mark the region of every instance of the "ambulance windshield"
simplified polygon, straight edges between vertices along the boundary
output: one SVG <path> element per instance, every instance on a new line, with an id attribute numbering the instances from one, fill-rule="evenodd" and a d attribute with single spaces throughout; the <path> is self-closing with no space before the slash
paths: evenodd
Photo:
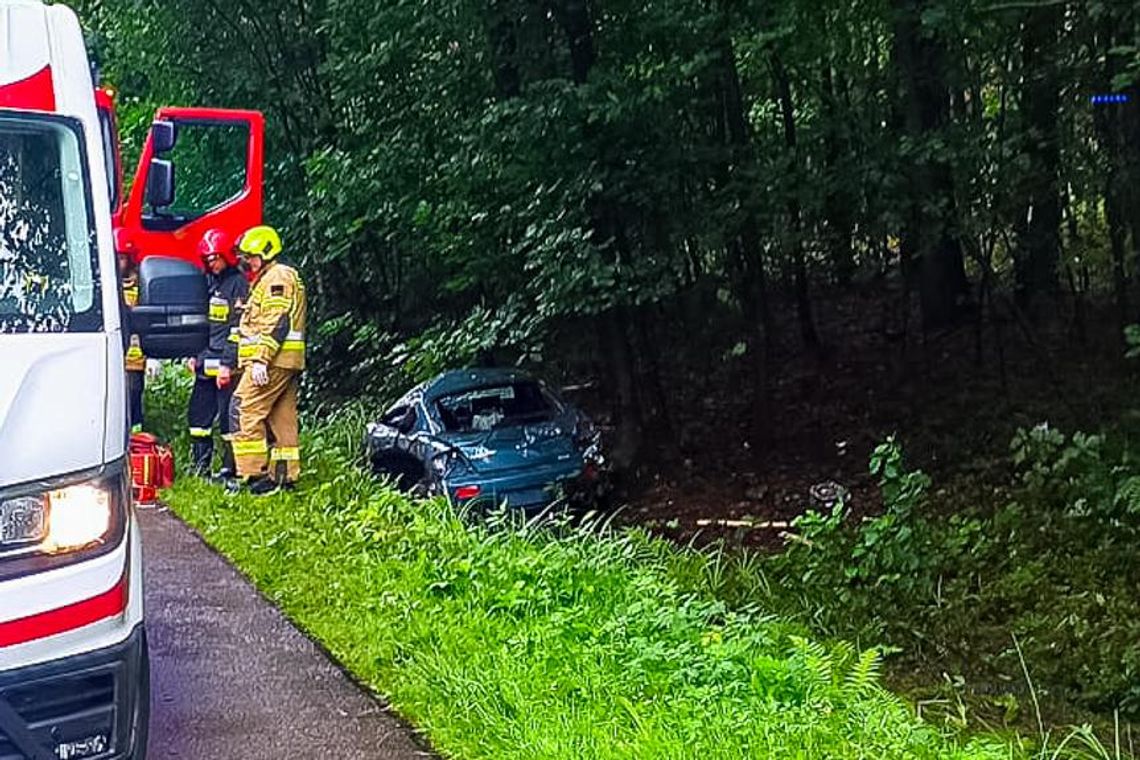
<path id="1" fill-rule="evenodd" d="M 25 114 L 0 113 L 0 333 L 94 332 L 102 329 L 100 293 L 87 172 L 79 125 L 63 118 Z"/>

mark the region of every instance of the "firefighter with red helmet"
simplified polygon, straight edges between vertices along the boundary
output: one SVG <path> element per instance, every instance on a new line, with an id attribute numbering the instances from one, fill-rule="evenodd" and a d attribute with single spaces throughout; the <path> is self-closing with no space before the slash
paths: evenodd
<path id="1" fill-rule="evenodd" d="M 238 267 L 238 260 L 233 238 L 222 229 L 211 229 L 205 233 L 199 244 L 198 251 L 207 275 L 209 298 L 209 342 L 206 349 L 188 363 L 195 379 L 188 410 L 188 421 L 192 447 L 192 469 L 198 476 L 209 476 L 214 454 L 213 426 L 217 419 L 223 441 L 222 467 L 216 476 L 221 480 L 233 479 L 236 473 L 232 447 L 229 443 L 231 437 L 229 408 L 237 382 L 241 315 L 249 295 L 249 282 Z"/>

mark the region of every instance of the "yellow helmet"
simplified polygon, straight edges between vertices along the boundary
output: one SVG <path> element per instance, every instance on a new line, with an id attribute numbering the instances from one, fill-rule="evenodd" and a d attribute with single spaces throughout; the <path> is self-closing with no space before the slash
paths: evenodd
<path id="1" fill-rule="evenodd" d="M 242 254 L 249 256 L 256 256 L 268 261 L 276 257 L 282 251 L 282 245 L 280 237 L 276 230 L 269 226 L 264 225 L 251 228 L 241 235 L 238 241 L 238 247 Z"/>

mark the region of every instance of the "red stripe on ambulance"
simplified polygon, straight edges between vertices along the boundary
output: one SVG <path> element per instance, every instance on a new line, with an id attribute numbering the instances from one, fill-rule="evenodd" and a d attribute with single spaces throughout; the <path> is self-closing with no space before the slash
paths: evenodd
<path id="1" fill-rule="evenodd" d="M 96 597 L 61 608 L 0 624 L 0 647 L 17 645 L 67 632 L 122 614 L 126 610 L 128 599 L 128 578 L 126 572 L 112 589 Z"/>

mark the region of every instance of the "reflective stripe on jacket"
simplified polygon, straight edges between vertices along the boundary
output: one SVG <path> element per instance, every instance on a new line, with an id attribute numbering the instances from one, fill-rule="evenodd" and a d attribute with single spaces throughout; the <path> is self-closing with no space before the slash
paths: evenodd
<path id="1" fill-rule="evenodd" d="M 239 329 L 238 366 L 243 367 L 253 363 L 263 363 L 284 369 L 303 370 L 305 365 L 306 294 L 304 286 L 296 269 L 281 263 L 269 262 L 253 284 L 245 311 L 242 315 Z"/>
<path id="2" fill-rule="evenodd" d="M 249 284 L 244 275 L 235 268 L 228 268 L 216 276 L 209 276 L 209 345 L 198 357 L 200 375 L 207 377 L 218 376 L 220 366 L 227 366 L 232 370 L 238 368 L 238 343 L 236 338 L 242 314 L 249 295 Z"/>
<path id="3" fill-rule="evenodd" d="M 125 357 L 125 370 L 129 372 L 143 372 L 146 368 L 146 358 L 142 351 L 139 336 L 132 333 L 129 338 L 129 344 Z M 137 277 L 130 276 L 122 279 L 122 288 L 124 301 L 128 308 L 132 308 L 138 304 L 139 298 L 139 289 Z"/>

